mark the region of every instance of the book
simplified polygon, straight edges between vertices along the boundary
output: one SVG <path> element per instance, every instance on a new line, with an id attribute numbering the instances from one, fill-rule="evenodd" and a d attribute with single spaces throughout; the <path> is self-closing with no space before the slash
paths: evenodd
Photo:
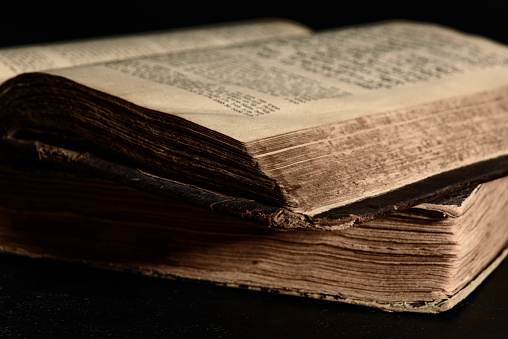
<path id="1" fill-rule="evenodd" d="M 176 267 L 184 259 L 164 257 L 168 262 L 149 269 L 124 263 L 118 267 L 173 276 L 365 304 L 383 308 L 435 312 L 452 307 L 503 259 L 507 236 L 503 230 L 503 178 L 508 172 L 508 105 L 508 49 L 498 43 L 433 24 L 402 21 L 392 21 L 319 32 L 286 20 L 263 20 L 182 30 L 0 49 L 0 158 L 7 169 L 3 186 L 4 251 L 41 255 L 50 248 L 43 240 L 37 250 L 13 238 L 18 231 L 28 236 L 38 222 L 54 227 L 53 236 L 64 230 L 58 225 L 85 225 L 95 241 L 95 223 L 113 228 L 132 224 L 116 207 L 117 217 L 100 208 L 121 203 L 135 223 L 163 232 L 163 228 L 196 231 L 180 239 L 148 236 L 156 253 L 158 239 L 166 249 L 181 241 L 191 246 L 194 235 L 205 257 L 216 239 L 207 236 L 216 225 L 235 225 L 217 233 L 237 244 L 242 235 L 264 248 L 263 241 L 242 231 L 265 232 L 287 244 L 286 254 L 304 251 L 307 237 L 330 245 L 338 254 L 310 250 L 314 259 L 287 262 L 283 257 L 266 260 L 251 259 L 249 263 L 264 263 L 252 273 L 246 264 L 244 273 L 254 280 L 222 275 L 223 267 L 208 273 L 208 264 L 187 262 L 181 275 Z M 460 207 L 475 196 L 484 191 L 491 209 L 478 202 L 476 211 L 445 218 L 444 232 L 433 226 L 445 202 L 430 203 L 456 193 L 463 198 Z M 11 183 L 18 185 L 46 166 L 57 179 L 38 176 L 32 183 L 34 195 L 20 187 L 9 191 Z M 379 234 L 368 227 L 388 222 L 386 244 L 372 250 L 368 243 Z M 56 192 L 60 181 L 77 193 L 72 206 Z M 125 202 L 121 193 L 116 196 L 113 182 L 127 190 L 148 196 Z M 494 246 L 473 245 L 476 232 L 494 234 L 489 241 L 500 241 Z M 267 274 L 278 265 L 288 266 L 287 278 Z M 108 203 L 91 200 L 92 210 L 79 212 L 91 196 L 104 196 Z M 351 263 L 333 264 L 332 258 L 345 250 Z M 30 208 L 40 204 L 44 190 L 47 213 L 31 212 Z M 369 287 L 362 288 L 357 279 L 371 273 Z M 395 266 L 403 270 L 390 278 L 401 281 L 397 286 L 387 277 Z M 398 247 L 401 234 L 408 235 L 409 247 Z M 215 260 L 233 254 L 220 246 Z M 435 241 L 440 254 L 425 257 Z M 12 170 L 27 160 L 32 170 Z M 386 283 L 386 290 L 373 288 L 374 281 Z M 352 263 L 364 262 L 363 271 L 355 271 Z M 86 251 L 76 251 L 76 258 L 86 260 Z M 426 293 L 413 291 L 417 280 Z M 431 231 L 413 231 L 415 227 L 430 227 Z M 468 256 L 483 257 L 479 265 Z M 487 215 L 488 221 L 476 222 L 480 215 Z M 100 248 L 103 241 L 96 241 L 90 248 Z M 370 249 L 352 251 L 348 246 Z M 150 200 L 155 210 L 142 203 Z M 391 224 L 403 227 L 400 234 Z M 341 274 L 351 280 L 340 282 Z M 73 239 L 81 244 L 82 234 Z"/>
<path id="2" fill-rule="evenodd" d="M 2 50 L 2 79 L 8 78 L 0 89 L 2 145 L 16 147 L 36 139 L 36 155 L 46 161 L 64 161 L 70 164 L 82 155 L 99 154 L 157 176 L 179 181 L 229 196 L 254 200 L 272 206 L 280 206 L 281 227 L 306 227 L 345 228 L 357 222 L 435 197 L 435 192 L 448 191 L 504 175 L 506 170 L 506 114 L 507 48 L 495 43 L 433 25 L 409 22 L 388 22 L 313 34 L 300 25 L 281 21 L 263 21 L 256 23 L 185 31 L 115 39 Z M 360 203 L 367 197 L 380 197 L 397 191 L 397 204 L 382 204 L 375 212 L 343 215 L 342 207 Z M 460 178 L 464 167 L 475 174 L 455 183 L 440 176 Z M 425 181 L 425 187 L 435 186 L 427 194 L 410 186 Z M 47 68 L 34 73 L 17 74 L 30 66 Z"/>
<path id="3" fill-rule="evenodd" d="M 437 313 L 450 309 L 466 297 L 500 264 L 507 255 L 508 177 L 465 189 L 417 206 L 343 230 L 318 231 L 305 229 L 278 231 L 233 217 L 214 212 L 182 201 L 180 197 L 170 198 L 149 193 L 104 179 L 53 168 L 38 168 L 25 164 L 0 166 L 0 250 L 5 253 L 75 262 L 96 267 L 166 278 L 206 282 L 223 286 L 364 305 L 390 311 Z"/>

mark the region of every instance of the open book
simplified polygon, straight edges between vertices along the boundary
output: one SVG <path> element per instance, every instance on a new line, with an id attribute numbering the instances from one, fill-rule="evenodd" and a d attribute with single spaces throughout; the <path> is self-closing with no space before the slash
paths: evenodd
<path id="1" fill-rule="evenodd" d="M 73 43 L 9 49 L 0 51 L 0 112 L 2 147 L 37 140 L 34 151 L 44 160 L 71 163 L 88 154 L 100 155 L 137 168 L 144 173 L 182 182 L 232 197 L 244 198 L 283 208 L 282 227 L 342 227 L 363 220 L 361 216 L 389 213 L 393 209 L 415 204 L 462 185 L 505 175 L 508 146 L 507 86 L 508 82 L 508 49 L 489 41 L 432 25 L 406 22 L 390 22 L 312 34 L 300 25 L 286 22 L 264 21 L 223 27 Z M 339 208 L 363 201 L 367 197 L 380 197 L 397 189 L 397 206 L 369 202 L 370 213 L 343 213 Z M 432 194 L 410 186 L 425 180 Z M 474 173 L 461 178 L 465 166 Z M 457 178 L 457 182 L 441 179 L 439 175 Z M 45 72 L 15 75 L 29 70 Z"/>
<path id="2" fill-rule="evenodd" d="M 367 262 L 366 248 L 385 265 L 364 266 L 365 271 L 343 275 L 353 267 L 340 264 L 326 276 L 324 268 L 333 264 L 337 254 L 317 251 L 316 258 L 330 256 L 311 274 L 302 273 L 295 261 L 280 260 L 279 265 L 295 266 L 286 277 L 263 275 L 263 268 L 247 269 L 243 279 L 206 271 L 205 266 L 222 273 L 223 267 L 168 258 L 182 263 L 183 272 L 158 266 L 153 272 L 235 285 L 247 285 L 377 306 L 434 311 L 446 309 L 473 287 L 502 259 L 508 236 L 504 222 L 507 201 L 501 179 L 484 186 L 488 201 L 467 218 L 446 218 L 442 231 L 432 226 L 444 203 L 426 204 L 436 198 L 471 189 L 460 196 L 469 202 L 479 184 L 506 176 L 508 166 L 508 48 L 488 40 L 431 24 L 400 21 L 386 22 L 315 33 L 296 23 L 276 19 L 65 43 L 0 49 L 0 160 L 10 169 L 19 161 L 37 161 L 41 165 L 68 169 L 95 178 L 85 185 L 72 176 L 58 174 L 70 188 L 75 181 L 79 202 L 88 199 L 85 187 L 94 187 L 98 177 L 153 194 L 150 205 L 159 206 L 153 201 L 169 198 L 187 220 L 182 228 L 197 226 L 196 239 L 206 239 L 206 225 L 214 219 L 206 214 L 193 218 L 195 206 L 212 210 L 222 224 L 248 229 L 255 226 L 242 220 L 284 230 L 298 230 L 268 237 L 296 237 L 276 241 L 298 244 L 287 248 L 292 253 L 314 236 L 318 247 L 330 239 L 330 248 L 348 248 L 343 261 Z M 50 187 L 54 181 L 37 179 L 31 185 L 36 193 L 25 199 L 21 188 L 3 192 L 3 227 L 12 230 L 9 225 L 29 225 L 22 215 L 30 212 L 23 203 L 44 201 L 70 208 L 51 215 L 55 226 L 75 212 L 91 223 L 103 210 L 76 212 Z M 416 281 L 378 280 L 396 264 L 409 268 L 400 274 L 419 274 L 419 264 L 410 258 L 418 252 L 438 266 L 429 265 L 428 289 L 422 295 L 414 292 Z M 135 223 L 169 227 L 161 209 L 150 210 L 142 198 L 125 201 L 116 194 L 125 211 L 136 211 Z M 29 175 L 7 169 L 2 186 L 22 184 Z M 474 232 L 495 234 L 496 245 L 472 244 Z M 37 254 L 17 240 L 2 249 Z M 462 267 L 460 273 L 447 269 L 440 282 L 433 281 L 442 267 Z M 366 290 L 351 288 L 371 272 Z M 388 245 L 374 248 L 366 245 L 385 236 Z M 425 240 L 414 227 L 436 230 Z M 387 229 L 386 234 L 368 231 L 371 223 Z M 6 231 L 4 245 L 16 239 L 15 232 Z M 420 217 L 420 211 L 433 205 L 431 216 Z M 377 219 L 403 209 L 409 212 L 384 219 Z M 362 232 L 358 243 L 339 240 L 355 238 L 354 232 Z M 389 286 L 396 286 L 408 294 L 394 295 Z M 115 189 L 99 184 L 105 197 Z M 410 247 L 396 245 L 405 234 Z M 438 255 L 425 255 L 438 242 Z M 387 284 L 386 290 L 372 288 L 381 281 Z M 478 216 L 487 213 L 491 219 L 479 223 Z M 340 290 L 329 287 L 344 278 Z M 330 232 L 307 233 L 302 230 L 325 230 Z M 228 252 L 220 247 L 216 259 Z M 39 199 L 45 189 L 52 196 Z M 270 231 L 257 225 L 254 232 Z M 393 222 L 403 229 L 394 232 Z M 109 214 L 104 220 L 121 218 Z M 240 224 L 225 220 L 231 216 Z M 92 190 L 99 197 L 101 189 Z"/>

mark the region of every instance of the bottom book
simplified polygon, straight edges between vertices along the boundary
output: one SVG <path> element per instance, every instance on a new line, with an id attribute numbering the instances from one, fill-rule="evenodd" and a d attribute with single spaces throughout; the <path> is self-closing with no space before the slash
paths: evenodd
<path id="1" fill-rule="evenodd" d="M 508 253 L 508 178 L 499 179 L 446 196 L 425 204 L 340 231 L 314 231 L 308 230 L 278 231 L 188 204 L 181 201 L 144 192 L 103 179 L 60 171 L 27 169 L 3 164 L 0 169 L 0 252 L 80 262 L 99 267 L 128 271 L 160 277 L 211 282 L 216 284 L 376 307 L 385 310 L 436 313 L 449 309 L 465 298 L 498 266 Z"/>

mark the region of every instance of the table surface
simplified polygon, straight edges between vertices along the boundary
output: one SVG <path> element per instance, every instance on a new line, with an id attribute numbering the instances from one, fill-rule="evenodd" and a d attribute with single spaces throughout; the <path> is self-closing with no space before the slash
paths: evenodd
<path id="1" fill-rule="evenodd" d="M 340 303 L 214 286 L 202 283 L 169 280 L 87 267 L 82 265 L 5 255 L 0 255 L 0 333 L 7 337 L 107 337 L 192 337 L 198 335 L 202 337 L 318 337 L 405 338 L 409 337 L 458 338 L 483 337 L 496 338 L 508 337 L 508 262 L 504 262 L 486 281 L 465 300 L 451 310 L 438 314 L 390 313 L 371 308 Z"/>

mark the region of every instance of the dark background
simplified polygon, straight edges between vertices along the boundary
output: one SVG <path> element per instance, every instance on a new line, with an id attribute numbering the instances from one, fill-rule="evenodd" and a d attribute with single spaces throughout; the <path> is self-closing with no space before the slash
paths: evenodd
<path id="1" fill-rule="evenodd" d="M 425 315 L 402 313 L 388 313 L 364 307 L 218 287 L 190 282 L 172 281 L 92 269 L 82 266 L 1 255 L 0 260 L 0 337 L 229 337 L 258 337 L 421 338 L 502 338 L 508 336 L 508 266 L 506 262 L 466 300 L 455 308 L 440 315 Z M 282 17 L 296 20 L 317 30 L 386 19 L 406 19 L 432 21 L 508 43 L 508 1 L 395 1 L 276 2 L 263 0 L 256 2 L 204 3 L 188 1 L 182 3 L 141 1 L 124 3 L 121 7 L 112 7 L 107 2 L 93 3 L 27 4 L 23 2 L 2 6 L 2 17 L 0 21 L 0 46 L 4 46 L 180 27 L 262 17 Z"/>
<path id="2" fill-rule="evenodd" d="M 401 1 L 390 0 L 380 1 L 353 0 L 349 1 L 334 1 L 312 0 L 308 2 L 267 0 L 226 2 L 210 1 L 145 1 L 126 2 L 121 5 L 112 5 L 107 2 L 73 2 L 68 4 L 60 2 L 58 6 L 47 2 L 34 2 L 29 4 L 20 1 L 2 5 L 2 17 L 0 21 L 0 45 L 6 45 L 59 40 L 110 34 L 118 34 L 142 31 L 264 17 L 283 17 L 301 22 L 315 29 L 320 29 L 388 19 L 399 18 L 437 22 L 463 30 L 489 36 L 495 39 L 508 42 L 506 25 L 508 9 L 508 2 L 504 0 L 457 1 L 453 0 Z"/>

